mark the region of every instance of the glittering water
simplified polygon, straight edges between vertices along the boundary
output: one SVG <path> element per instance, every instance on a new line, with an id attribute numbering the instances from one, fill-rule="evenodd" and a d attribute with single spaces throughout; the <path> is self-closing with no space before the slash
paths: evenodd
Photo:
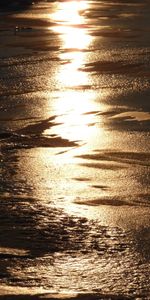
<path id="1" fill-rule="evenodd" d="M 104 1 L 85 1 L 38 2 L 21 10 L 1 11 L 0 24 L 0 196 L 0 297 L 11 295 L 11 299 L 20 299 L 21 295 L 35 295 L 36 299 L 44 299 L 46 293 L 48 298 L 91 299 L 150 299 L 150 284 L 149 280 L 150 264 L 150 223 L 149 219 L 150 205 L 149 176 L 150 164 L 149 142 L 150 112 L 149 98 L 150 94 L 150 20 L 150 7 L 148 1 Z"/>

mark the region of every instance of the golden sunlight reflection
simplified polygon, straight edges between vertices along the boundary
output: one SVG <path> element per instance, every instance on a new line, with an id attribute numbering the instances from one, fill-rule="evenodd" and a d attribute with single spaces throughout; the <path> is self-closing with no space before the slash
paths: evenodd
<path id="1" fill-rule="evenodd" d="M 86 29 L 81 27 L 78 28 L 61 25 L 62 26 L 59 26 L 53 27 L 53 30 L 61 34 L 61 37 L 63 41 L 63 48 L 67 49 L 68 48 L 77 49 L 82 50 L 80 49 L 85 49 L 90 43 L 92 39 L 92 38 L 88 33 Z"/>
<path id="2" fill-rule="evenodd" d="M 53 31 L 59 34 L 62 40 L 63 44 L 63 48 L 69 48 L 84 49 L 89 45 L 92 38 L 88 33 L 88 31 L 86 27 L 86 22 L 84 16 L 81 15 L 81 10 L 83 10 L 87 8 L 87 2 L 77 1 L 69 1 L 71 2 L 67 2 L 59 3 L 59 5 L 56 12 L 50 15 L 50 17 L 56 25 L 54 26 L 53 27 Z"/>
<path id="3" fill-rule="evenodd" d="M 104 109 L 103 104 L 95 102 L 96 92 L 90 91 L 74 91 L 71 90 L 58 93 L 58 99 L 54 102 L 53 107 L 56 117 L 55 121 L 57 125 L 45 131 L 44 134 L 56 134 L 62 137 L 71 141 L 75 141 L 79 142 L 79 145 L 85 145 L 89 148 L 93 148 L 97 143 L 98 134 L 101 138 L 104 134 L 104 129 L 101 123 L 102 122 L 100 112 Z"/>
<path id="4" fill-rule="evenodd" d="M 50 18 L 55 24 L 52 29 L 58 36 L 61 42 L 61 50 L 58 54 L 61 62 L 55 76 L 60 90 L 59 92 L 53 108 L 57 117 L 56 122 L 62 124 L 53 127 L 53 128 L 44 132 L 45 135 L 50 133 L 57 134 L 64 138 L 74 141 L 78 141 L 84 144 L 95 137 L 96 128 L 95 124 L 96 124 L 97 115 L 91 112 L 100 110 L 99 106 L 95 101 L 96 96 L 95 91 L 90 89 L 90 78 L 88 73 L 81 70 L 82 65 L 87 62 L 89 53 L 88 51 L 92 38 L 88 32 L 88 29 L 86 25 L 86 20 L 84 16 L 84 11 L 89 7 L 87 1 L 69 1 L 65 2 L 61 2 L 57 4 L 56 11 L 50 14 Z"/>
<path id="5" fill-rule="evenodd" d="M 53 104 L 53 110 L 56 116 L 57 116 L 55 120 L 57 125 L 52 128 L 45 130 L 44 135 L 55 134 L 64 139 L 68 139 L 69 141 L 78 142 L 76 143 L 83 147 L 76 147 L 76 152 L 86 147 L 86 149 L 92 149 L 97 142 L 97 135 L 102 137 L 104 131 L 101 125 L 101 120 L 100 111 L 103 111 L 101 101 L 96 101 L 97 97 L 97 92 L 92 88 L 91 90 L 92 85 L 91 74 L 82 70 L 82 66 L 89 61 L 90 51 L 90 47 L 93 38 L 89 33 L 84 12 L 88 9 L 89 2 L 85 1 L 68 1 L 66 2 L 61 2 L 57 3 L 56 10 L 49 15 L 49 18 L 53 21 L 54 25 L 49 29 L 59 36 L 58 37 L 61 43 L 61 47 L 58 53 L 60 61 L 55 77 L 59 90 L 56 99 Z M 98 94 L 99 100 L 103 93 L 99 91 Z M 63 159 L 71 157 L 67 153 Z M 74 153 L 75 149 L 72 151 L 67 152 L 70 154 L 70 152 Z"/>
<path id="6" fill-rule="evenodd" d="M 88 85 L 88 77 L 86 73 L 80 70 L 81 66 L 85 63 L 87 56 L 87 48 L 88 50 L 92 39 L 88 32 L 88 30 L 86 27 L 86 21 L 84 17 L 81 12 L 82 12 L 86 9 L 88 5 L 86 1 L 70 1 L 66 2 L 62 2 L 58 3 L 58 7 L 54 13 L 50 14 L 50 18 L 56 24 L 52 28 L 53 31 L 58 34 L 62 45 L 60 50 L 59 57 L 62 63 L 57 73 L 57 79 L 59 83 L 65 87 L 71 87 L 84 85 Z"/>
<path id="7" fill-rule="evenodd" d="M 86 1 L 69 1 L 65 2 L 62 2 L 58 3 L 57 11 L 50 15 L 51 18 L 59 24 L 63 24 L 62 23 L 69 25 L 79 24 L 84 23 L 84 19 L 80 13 L 86 9 L 87 9 L 88 5 Z"/>
<path id="8" fill-rule="evenodd" d="M 51 175 L 45 174 L 44 181 L 48 189 L 51 190 L 51 199 L 58 194 L 59 198 L 57 205 L 62 207 L 70 213 L 75 212 L 82 209 L 75 202 L 79 195 L 85 195 L 85 190 L 88 186 L 87 182 L 73 180 L 72 178 L 88 177 L 88 174 L 95 176 L 95 170 L 80 167 L 82 159 L 76 156 L 83 154 L 88 153 L 98 148 L 100 143 L 102 147 L 106 138 L 106 133 L 103 127 L 101 113 L 104 109 L 104 104 L 101 103 L 101 98 L 105 97 L 104 92 L 99 90 L 93 89 L 92 85 L 91 74 L 82 70 L 82 66 L 89 61 L 90 50 L 89 50 L 92 39 L 88 31 L 84 17 L 82 13 L 87 7 L 87 1 L 69 1 L 67 2 L 60 2 L 55 12 L 50 15 L 50 17 L 56 25 L 51 28 L 57 35 L 61 43 L 61 48 L 58 54 L 60 62 L 54 76 L 58 85 L 58 89 L 55 94 L 52 105 L 52 96 L 50 92 L 49 97 L 49 116 L 53 110 L 55 117 L 55 125 L 44 131 L 43 134 L 47 136 L 56 136 L 62 139 L 62 147 L 45 151 L 43 155 L 43 162 L 47 165 L 52 168 Z M 69 143 L 64 149 L 63 144 L 64 139 L 70 142 L 74 142 L 73 146 L 69 147 Z M 89 191 L 93 198 L 93 187 Z M 83 214 L 87 214 L 86 209 L 83 208 Z M 99 190 L 97 189 L 95 193 L 98 197 Z M 51 78 L 49 78 L 50 83 L 51 85 Z"/>
<path id="9" fill-rule="evenodd" d="M 68 54 L 68 59 L 70 59 L 72 61 L 67 64 L 66 64 L 61 68 L 59 73 L 57 73 L 57 79 L 60 84 L 64 86 L 63 87 L 67 88 L 72 87 L 70 88 L 76 87 L 85 86 L 89 84 L 88 75 L 86 72 L 83 72 L 79 70 L 80 67 L 83 61 L 84 54 L 81 52 L 75 52 Z M 60 55 L 60 57 L 63 57 L 63 55 Z M 74 93 L 74 91 L 71 92 Z M 65 58 L 65 55 L 64 56 Z"/>

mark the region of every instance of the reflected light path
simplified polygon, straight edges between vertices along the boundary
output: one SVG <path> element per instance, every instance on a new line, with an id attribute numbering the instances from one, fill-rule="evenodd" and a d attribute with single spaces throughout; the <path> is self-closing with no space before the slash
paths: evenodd
<path id="1" fill-rule="evenodd" d="M 46 75 L 47 84 L 50 88 L 54 82 L 57 88 L 53 90 L 46 90 L 46 103 L 43 107 L 43 116 L 44 120 L 53 120 L 45 122 L 46 126 L 42 130 L 42 135 L 49 139 L 54 146 L 40 149 L 34 149 L 34 164 L 32 156 L 25 161 L 21 167 L 28 180 L 34 188 L 34 197 L 42 200 L 44 207 L 53 205 L 57 208 L 61 207 L 65 211 L 70 214 L 80 213 L 87 217 L 88 211 L 74 202 L 81 194 L 85 200 L 86 188 L 88 188 L 88 197 L 97 197 L 99 193 L 98 189 L 89 188 L 89 180 L 98 181 L 95 177 L 95 169 L 84 167 L 80 165 L 84 160 L 76 156 L 86 154 L 100 147 L 104 147 L 107 137 L 103 125 L 101 115 L 105 105 L 101 103 L 101 99 L 106 97 L 105 91 L 99 90 L 95 90 L 92 85 L 91 74 L 82 70 L 82 66 L 88 62 L 91 54 L 90 50 L 90 46 L 93 42 L 93 38 L 88 31 L 87 21 L 84 16 L 84 12 L 88 7 L 89 3 L 86 1 L 69 1 L 67 2 L 59 2 L 55 3 L 51 14 L 49 14 L 49 20 L 54 25 L 49 28 L 52 33 L 52 37 L 56 39 L 58 43 L 61 47 L 56 51 L 55 55 L 57 55 L 56 65 L 49 69 L 49 78 L 47 79 L 48 72 Z M 59 146 L 55 145 L 55 139 L 59 142 Z M 81 178 L 87 178 L 87 180 L 77 180 Z"/>
<path id="2" fill-rule="evenodd" d="M 76 155 L 87 153 L 99 146 L 100 141 L 105 141 L 106 134 L 102 125 L 100 113 L 104 108 L 100 101 L 97 101 L 97 91 L 93 89 L 90 74 L 81 70 L 81 67 L 89 60 L 90 52 L 90 47 L 93 38 L 90 36 L 84 15 L 82 12 L 88 8 L 89 3 L 80 1 L 59 2 L 56 11 L 49 16 L 56 25 L 50 28 L 59 37 L 61 44 L 61 49 L 58 54 L 61 63 L 60 63 L 55 75 L 55 81 L 58 82 L 58 90 L 55 94 L 55 99 L 52 106 L 51 93 L 49 95 L 50 108 L 49 113 L 53 112 L 56 117 L 55 119 L 56 125 L 51 128 L 44 131 L 43 135 L 57 135 L 64 139 L 77 142 L 79 146 L 63 149 L 51 150 L 52 158 L 49 154 L 49 151 L 45 151 L 42 156 L 43 162 L 45 161 L 52 169 L 50 182 L 49 177 L 45 175 L 47 188 L 51 189 L 51 197 L 59 196 L 62 200 L 57 200 L 57 206 L 62 206 L 69 214 L 75 213 L 82 209 L 73 202 L 81 194 L 85 197 L 85 187 L 87 187 L 87 183 L 72 180 L 72 177 L 88 176 L 88 170 L 80 166 L 82 159 L 77 158 Z M 102 91 L 98 91 L 98 98 L 105 97 Z M 61 154 L 53 157 L 53 151 Z M 83 208 L 83 215 L 88 212 Z M 91 198 L 93 195 L 93 191 L 91 188 Z M 93 177 L 95 177 L 95 169 L 93 172 Z M 54 184 L 52 189 L 52 180 Z"/>
<path id="3" fill-rule="evenodd" d="M 71 92 L 73 91 L 64 91 L 61 95 L 58 101 L 55 102 L 55 111 L 57 116 L 56 118 L 56 122 L 58 125 L 52 128 L 45 131 L 44 134 L 50 134 L 50 133 L 59 135 L 71 141 L 75 141 L 79 142 L 80 146 L 84 144 L 84 151 L 88 149 L 89 150 L 95 146 L 96 141 L 98 133 L 102 137 L 104 133 L 104 129 L 99 126 L 99 128 L 96 127 L 98 126 L 97 122 L 100 122 L 100 116 L 96 114 L 97 105 L 94 101 L 94 97 L 93 93 L 88 92 L 84 91 L 83 92 L 77 91 Z M 81 151 L 81 148 L 77 148 L 76 151 Z M 99 109 L 102 107 L 99 105 Z"/>
<path id="4" fill-rule="evenodd" d="M 62 62 L 62 66 L 61 64 L 56 75 L 56 79 L 59 84 L 59 89 L 61 89 L 54 105 L 54 110 L 57 116 L 56 121 L 62 125 L 57 126 L 50 130 L 46 130 L 43 134 L 48 134 L 51 132 L 62 136 L 70 140 L 82 141 L 84 143 L 88 141 L 92 144 L 95 130 L 94 126 L 96 121 L 96 116 L 90 112 L 97 110 L 97 106 L 94 102 L 96 96 L 94 91 L 89 89 L 90 83 L 90 79 L 88 74 L 80 70 L 81 66 L 85 63 L 87 59 L 89 46 L 92 41 L 92 37 L 88 33 L 86 22 L 82 13 L 84 10 L 88 8 L 88 3 L 85 1 L 73 1 L 69 2 L 65 2 L 59 3 L 56 12 L 55 12 L 49 16 L 57 24 L 51 28 L 57 34 L 58 34 L 62 44 L 62 49 L 58 56 Z"/>
<path id="5" fill-rule="evenodd" d="M 87 9 L 89 4 L 85 1 L 71 1 L 59 3 L 56 11 L 49 16 L 56 25 L 51 28 L 60 38 L 62 46 L 59 55 L 60 61 L 62 62 L 56 74 L 56 80 L 58 83 L 59 91 L 53 108 L 57 117 L 56 121 L 62 125 L 56 126 L 50 130 L 46 130 L 44 134 L 54 133 L 70 140 L 81 141 L 83 145 L 89 141 L 92 145 L 95 136 L 96 128 L 95 129 L 96 115 L 91 112 L 100 110 L 100 106 L 95 103 L 96 94 L 94 90 L 90 89 L 91 85 L 89 73 L 80 70 L 83 64 L 87 61 L 89 53 L 89 48 L 92 41 L 92 36 L 89 35 L 87 26 L 86 25 L 86 20 L 83 15 L 82 12 Z"/>
<path id="6" fill-rule="evenodd" d="M 83 85 L 88 85 L 88 77 L 85 73 L 80 71 L 79 69 L 84 63 L 86 59 L 86 54 L 85 50 L 87 50 L 90 44 L 92 37 L 88 33 L 85 22 L 84 17 L 79 14 L 83 9 L 87 8 L 87 2 L 73 1 L 69 2 L 59 3 L 57 11 L 51 15 L 52 20 L 55 22 L 56 26 L 53 26 L 53 31 L 59 35 L 62 42 L 62 51 L 59 55 L 59 57 L 65 64 L 58 72 L 58 81 L 66 87 L 71 87 Z"/>
<path id="7" fill-rule="evenodd" d="M 73 25 L 82 24 L 84 23 L 84 19 L 80 14 L 81 11 L 87 9 L 88 6 L 87 1 L 70 1 L 66 2 L 62 2 L 58 3 L 58 6 L 56 12 L 55 12 L 49 16 L 59 24 L 61 24 L 65 23 L 68 25 Z"/>

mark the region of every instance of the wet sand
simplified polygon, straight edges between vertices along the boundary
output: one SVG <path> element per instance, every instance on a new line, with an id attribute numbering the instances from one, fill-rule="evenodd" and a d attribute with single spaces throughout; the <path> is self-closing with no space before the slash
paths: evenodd
<path id="1" fill-rule="evenodd" d="M 150 43 L 149 2 L 129 1 L 99 2 L 95 1 L 73 2 L 57 2 L 39 2 L 22 10 L 1 12 L 0 21 L 0 192 L 0 299 L 76 299 L 80 300 L 117 299 L 135 299 L 148 300 L 150 296 L 150 283 L 149 279 L 150 263 L 150 222 L 149 218 L 150 208 L 150 156 L 149 152 L 150 106 L 149 102 L 150 90 Z"/>
<path id="2" fill-rule="evenodd" d="M 47 299 L 52 300 L 56 299 L 57 300 L 61 299 L 64 300 L 70 299 L 68 300 L 103 300 L 107 299 L 116 300 L 122 300 L 135 299 L 131 297 L 123 297 L 119 295 L 118 296 L 114 296 L 110 294 L 110 295 L 94 294 L 80 295 L 76 296 L 62 295 L 54 295 L 46 294 L 44 295 L 37 295 L 33 296 L 25 295 L 17 295 L 13 296 L 13 295 L 4 296 L 0 297 L 1 300 L 9 300 L 13 299 L 28 300 L 36 300 L 40 299 L 42 300 Z"/>

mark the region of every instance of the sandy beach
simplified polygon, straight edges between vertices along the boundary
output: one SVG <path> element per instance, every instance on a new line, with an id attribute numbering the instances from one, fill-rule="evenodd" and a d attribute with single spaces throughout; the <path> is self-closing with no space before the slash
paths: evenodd
<path id="1" fill-rule="evenodd" d="M 105 299 L 114 300 L 150 300 L 150 188 L 150 34 L 150 10 L 149 1 L 89 1 L 71 1 L 38 1 L 28 6 L 0 7 L 0 300 L 42 299 L 99 300 Z"/>

